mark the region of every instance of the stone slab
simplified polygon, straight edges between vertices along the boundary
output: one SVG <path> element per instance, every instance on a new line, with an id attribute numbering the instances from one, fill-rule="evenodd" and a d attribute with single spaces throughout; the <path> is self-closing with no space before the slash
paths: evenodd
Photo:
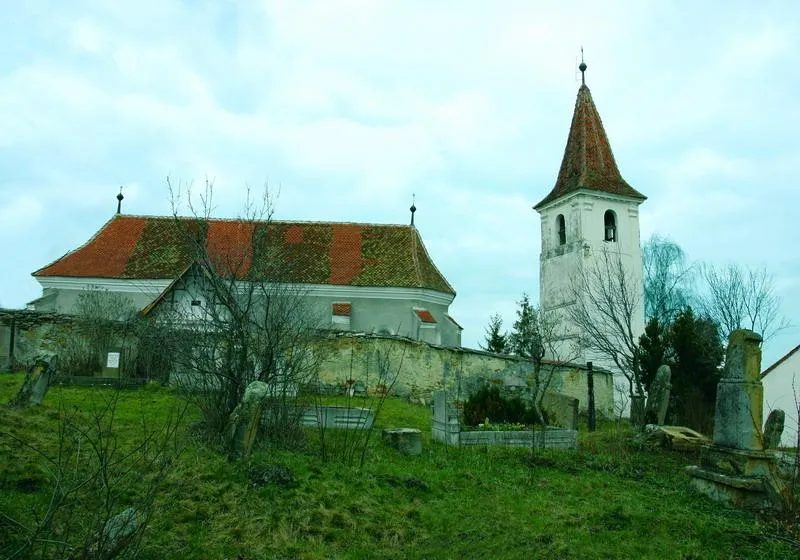
<path id="1" fill-rule="evenodd" d="M 334 406 L 328 406 L 310 407 L 306 409 L 301 417 L 300 422 L 302 427 L 321 427 L 339 429 L 370 429 L 374 422 L 374 414 L 372 410 L 365 408 L 356 407 Z"/>
<path id="2" fill-rule="evenodd" d="M 699 492 L 717 502 L 736 507 L 764 509 L 774 507 L 760 478 L 728 476 L 696 466 L 690 466 L 685 469 L 690 478 L 692 487 Z"/>
<path id="3" fill-rule="evenodd" d="M 383 439 L 391 446 L 404 455 L 415 456 L 420 455 L 422 451 L 422 439 L 420 430 L 412 428 L 392 428 L 383 430 Z"/>

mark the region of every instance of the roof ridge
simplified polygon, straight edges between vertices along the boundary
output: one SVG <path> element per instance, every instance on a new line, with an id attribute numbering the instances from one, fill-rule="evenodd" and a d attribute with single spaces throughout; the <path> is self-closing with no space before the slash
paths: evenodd
<path id="1" fill-rule="evenodd" d="M 270 228 L 277 244 L 287 250 L 285 258 L 295 259 L 290 281 L 297 283 L 387 287 L 418 287 L 455 295 L 455 291 L 432 261 L 418 230 L 409 224 L 397 225 L 322 222 L 277 221 L 274 230 L 267 224 L 255 224 L 239 220 L 212 220 L 199 222 L 188 217 L 178 223 L 175 216 L 165 217 L 116 215 L 82 245 L 33 274 L 39 279 L 58 276 L 83 278 L 158 279 L 173 279 L 184 271 L 189 257 L 171 228 L 200 224 L 209 228 L 205 233 L 210 252 L 235 255 L 247 253 L 251 237 L 234 232 L 244 227 Z M 361 247 L 349 233 L 344 242 L 346 251 L 339 251 L 334 245 L 333 233 L 339 229 L 358 231 Z M 293 227 L 301 228 L 304 232 L 296 242 L 287 239 L 285 234 Z M 346 277 L 330 277 L 333 270 L 348 270 Z M 355 254 L 362 260 L 359 268 L 352 262 Z M 356 267 L 360 271 L 357 276 L 349 277 Z"/>
<path id="2" fill-rule="evenodd" d="M 425 244 L 422 240 L 421 235 L 416 227 L 412 227 L 415 233 L 415 237 L 419 237 L 419 245 L 425 256 L 427 260 L 436 272 L 441 278 L 454 295 L 457 293 L 444 275 L 439 269 L 431 257 L 429 252 L 428 252 Z M 421 270 L 420 272 L 419 281 L 422 285 Z M 416 260 L 416 251 L 414 251 L 415 258 Z"/>
<path id="3" fill-rule="evenodd" d="M 377 227 L 387 227 L 410 228 L 409 224 L 391 223 L 364 222 L 344 221 L 304 220 L 274 219 L 254 220 L 246 218 L 219 218 L 215 217 L 209 218 L 189 216 L 150 215 L 142 214 L 126 214 L 122 215 L 114 215 L 120 218 L 131 218 L 165 220 L 195 220 L 213 222 L 227 222 L 231 223 L 238 222 L 268 223 L 277 224 L 307 224 L 330 225 L 347 225 Z"/>
<path id="4" fill-rule="evenodd" d="M 418 285 L 422 286 L 423 284 L 421 271 L 418 257 L 417 252 L 417 241 L 416 228 L 411 225 L 410 236 L 411 234 L 412 254 L 412 260 L 414 264 L 415 272 Z"/>
<path id="5" fill-rule="evenodd" d="M 800 350 L 800 344 L 799 344 L 790 350 L 783 356 L 766 369 L 765 369 L 761 375 L 761 378 L 765 377 L 769 373 L 785 361 L 795 353 Z"/>

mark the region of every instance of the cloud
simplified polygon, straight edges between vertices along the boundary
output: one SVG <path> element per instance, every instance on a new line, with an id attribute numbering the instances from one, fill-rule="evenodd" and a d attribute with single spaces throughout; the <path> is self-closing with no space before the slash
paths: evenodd
<path id="1" fill-rule="evenodd" d="M 41 202 L 31 195 L 19 195 L 10 197 L 0 196 L 0 224 L 4 224 L 0 231 L 0 236 L 7 237 L 15 237 L 24 233 L 39 224 L 42 214 L 42 206 Z"/>
<path id="2" fill-rule="evenodd" d="M 235 216 L 243 201 L 245 185 L 282 187 L 277 209 L 280 218 L 406 223 L 412 193 L 417 193 L 417 223 L 437 264 L 459 293 L 453 311 L 466 328 L 465 343 L 475 345 L 491 312 L 500 311 L 509 322 L 521 292 L 538 292 L 539 220 L 531 206 L 551 189 L 559 168 L 580 77 L 575 68 L 582 44 L 589 67 L 586 76 L 625 178 L 649 197 L 640 210 L 643 236 L 654 230 L 672 236 L 697 259 L 762 260 L 786 279 L 798 275 L 798 264 L 781 265 L 794 250 L 793 193 L 798 147 L 794 133 L 800 118 L 792 40 L 800 31 L 795 7 L 731 3 L 722 11 L 710 4 L 693 6 L 690 19 L 679 5 L 643 2 L 487 3 L 356 0 L 197 2 L 143 0 L 136 4 L 89 1 L 12 4 L 3 13 L 8 25 L 0 62 L 0 218 L 13 241 L 0 250 L 5 261 L 24 254 L 34 268 L 88 238 L 115 208 L 119 184 L 125 186 L 125 210 L 142 214 L 169 212 L 164 177 L 198 184 L 206 177 L 215 179 L 218 213 Z M 20 304 L 39 294 L 26 269 L 0 280 L 4 303 Z M 43 239 L 21 234 L 39 223 L 56 224 L 65 233 Z M 800 322 L 800 307 L 786 307 Z"/>

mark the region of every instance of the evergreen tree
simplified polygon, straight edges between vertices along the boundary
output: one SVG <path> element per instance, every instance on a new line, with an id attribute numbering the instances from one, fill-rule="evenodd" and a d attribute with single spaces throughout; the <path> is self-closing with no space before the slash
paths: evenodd
<path id="1" fill-rule="evenodd" d="M 670 346 L 667 329 L 669 325 L 663 325 L 656 317 L 652 317 L 647 323 L 644 334 L 640 337 L 639 346 L 639 364 L 641 369 L 642 381 L 645 390 L 649 392 L 651 384 L 655 378 L 658 369 L 661 365 L 670 363 Z"/>
<path id="2" fill-rule="evenodd" d="M 718 325 L 711 318 L 695 315 L 691 307 L 687 307 L 677 315 L 670 327 L 668 335 L 673 359 L 671 365 L 672 371 L 671 382 L 672 386 L 670 404 L 674 413 L 682 423 L 699 431 L 708 433 L 711 428 L 716 397 L 717 384 L 720 378 L 720 366 L 724 357 L 724 349 L 720 341 Z"/>
<path id="3" fill-rule="evenodd" d="M 539 322 L 538 310 L 531 305 L 528 295 L 524 293 L 521 300 L 517 302 L 518 306 L 517 313 L 517 318 L 513 325 L 512 330 L 508 338 L 508 348 L 511 353 L 528 358 L 542 358 L 544 347 L 544 343 Z"/>
<path id="4" fill-rule="evenodd" d="M 508 335 L 502 331 L 502 319 L 499 314 L 493 314 L 489 320 L 489 324 L 486 329 L 485 344 L 481 346 L 486 351 L 498 353 L 508 353 Z"/>

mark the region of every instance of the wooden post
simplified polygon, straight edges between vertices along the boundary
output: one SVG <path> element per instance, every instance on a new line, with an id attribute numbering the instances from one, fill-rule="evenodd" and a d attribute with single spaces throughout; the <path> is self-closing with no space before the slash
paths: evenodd
<path id="1" fill-rule="evenodd" d="M 587 408 L 588 416 L 588 428 L 590 432 L 594 432 L 596 428 L 595 401 L 594 393 L 593 374 L 593 364 L 590 360 L 587 364 L 588 404 Z"/>
<path id="2" fill-rule="evenodd" d="M 15 350 L 16 338 L 15 334 L 16 328 L 16 314 L 12 313 L 11 318 L 10 328 L 9 347 L 9 362 L 8 367 L 9 371 L 13 372 L 15 364 Z"/>

